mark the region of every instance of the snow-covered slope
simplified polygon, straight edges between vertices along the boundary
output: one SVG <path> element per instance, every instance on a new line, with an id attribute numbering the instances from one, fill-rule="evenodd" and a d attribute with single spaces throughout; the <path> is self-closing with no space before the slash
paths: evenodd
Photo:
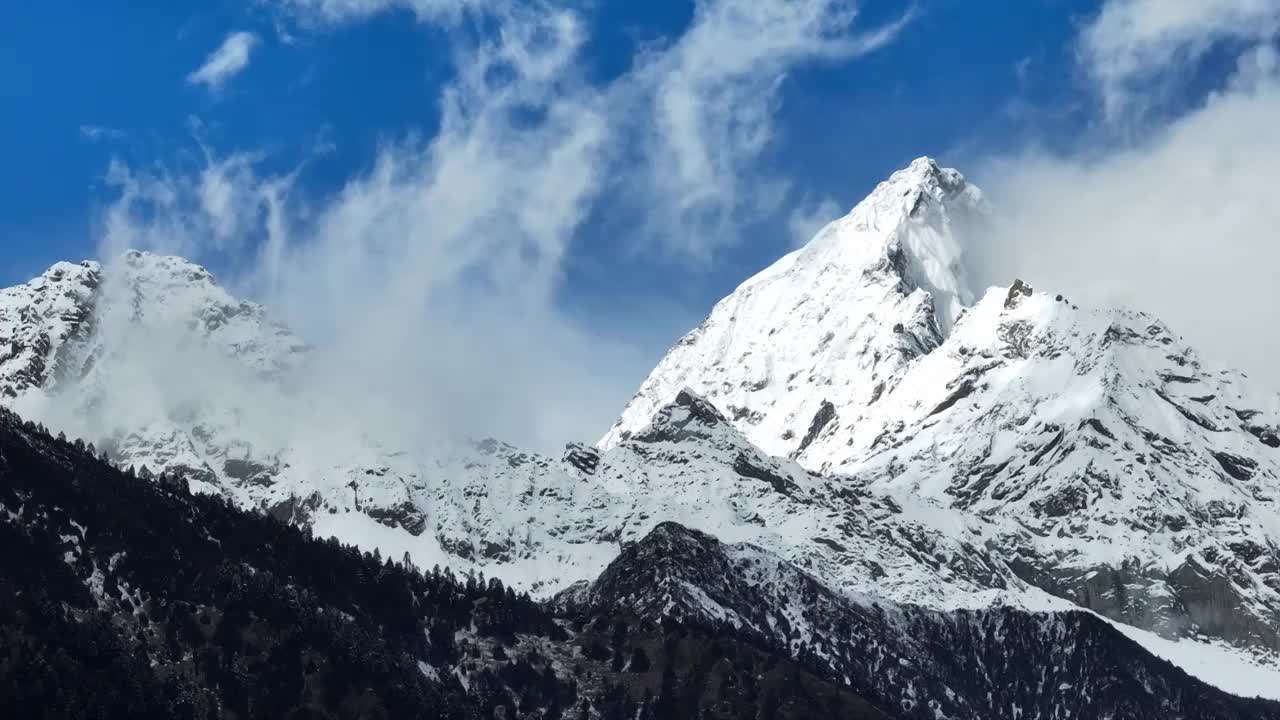
<path id="1" fill-rule="evenodd" d="M 642 432 L 605 452 L 575 445 L 560 459 L 536 455 L 491 440 L 426 465 L 420 475 L 399 477 L 392 483 L 372 476 L 338 495 L 322 492 L 313 499 L 316 531 L 361 540 L 393 558 L 408 554 L 418 565 L 447 564 L 497 574 L 513 584 L 546 595 L 595 576 L 626 544 L 638 540 L 662 521 L 675 521 L 733 542 L 750 541 L 826 579 L 833 587 L 849 592 L 885 594 L 902 600 L 939 604 L 980 595 L 991 588 L 1016 589 L 1024 587 L 1004 565 L 992 561 L 981 545 L 987 525 L 979 519 L 939 529 L 922 522 L 913 510 L 917 504 L 896 503 L 852 488 L 844 481 L 809 473 L 790 460 L 772 458 L 754 447 L 703 399 L 682 392 Z M 368 504 L 372 498 L 376 506 L 422 510 L 416 534 L 397 532 L 374 520 Z M 282 483 L 273 488 L 282 498 L 307 492 L 313 485 L 290 487 Z"/>
<path id="2" fill-rule="evenodd" d="M 5 346 L 0 348 L 0 391 L 8 401 L 32 389 L 42 387 L 50 377 L 67 341 L 80 333 L 91 311 L 93 300 L 101 280 L 101 269 L 97 262 L 87 261 L 77 265 L 65 262 L 57 263 L 38 277 L 25 284 L 0 290 L 0 336 Z"/>
<path id="3" fill-rule="evenodd" d="M 1026 580 L 1125 622 L 1176 634 L 1191 630 L 1280 649 L 1280 439 L 1280 408 L 1274 395 L 1255 390 L 1241 374 L 1207 367 L 1190 348 L 1154 317 L 1126 310 L 1085 310 L 1048 294 L 992 291 L 968 312 L 942 346 L 907 369 L 900 382 L 877 403 L 844 422 L 831 423 L 800 459 L 812 467 L 852 474 L 874 491 L 923 499 L 964 514 L 1004 520 L 993 546 Z"/>

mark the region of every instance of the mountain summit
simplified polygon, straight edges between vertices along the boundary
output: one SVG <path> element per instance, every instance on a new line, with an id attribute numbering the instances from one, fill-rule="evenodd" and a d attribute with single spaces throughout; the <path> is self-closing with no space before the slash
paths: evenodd
<path id="1" fill-rule="evenodd" d="M 698 327 L 680 339 L 659 364 L 599 445 L 612 447 L 647 424 L 655 411 L 687 385 L 713 401 L 756 445 L 775 455 L 799 455 L 831 419 L 879 399 L 910 362 L 939 346 L 973 296 L 961 264 L 962 243 L 957 235 L 960 222 L 984 211 L 983 194 L 956 170 L 942 168 L 932 159 L 921 157 L 883 182 L 847 215 L 827 225 L 805 246 L 786 255 L 744 283 L 719 303 Z"/>

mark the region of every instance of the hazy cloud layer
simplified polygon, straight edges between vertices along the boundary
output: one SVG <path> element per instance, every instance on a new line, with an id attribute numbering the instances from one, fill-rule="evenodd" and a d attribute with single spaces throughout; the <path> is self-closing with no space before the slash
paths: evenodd
<path id="1" fill-rule="evenodd" d="M 275 6 L 303 25 L 322 25 L 356 21 L 389 11 L 402 10 L 411 12 L 423 21 L 444 20 L 450 21 L 457 20 L 467 11 L 480 12 L 492 7 L 499 8 L 514 3 L 504 3 L 499 0 L 259 0 L 264 4 Z"/>

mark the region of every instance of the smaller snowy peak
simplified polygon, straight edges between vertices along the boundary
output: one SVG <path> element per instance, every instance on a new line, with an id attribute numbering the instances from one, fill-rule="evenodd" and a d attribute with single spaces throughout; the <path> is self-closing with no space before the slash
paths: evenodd
<path id="1" fill-rule="evenodd" d="M 47 381 L 65 344 L 83 331 L 91 313 L 94 297 L 101 281 L 101 267 L 95 262 L 87 261 L 78 264 L 59 262 L 27 283 L 0 290 L 0 389 L 6 402 L 34 387 L 39 387 Z"/>
<path id="2" fill-rule="evenodd" d="M 101 272 L 101 264 L 95 261 L 88 260 L 78 263 L 73 263 L 65 261 L 59 261 L 42 273 L 40 277 L 28 284 L 40 285 L 42 281 L 46 283 L 68 283 L 92 286 L 97 279 Z"/>
<path id="3" fill-rule="evenodd" d="M 253 369 L 269 374 L 292 368 L 306 346 L 285 327 L 271 320 L 261 305 L 235 297 L 204 267 L 180 257 L 131 250 L 107 265 L 104 286 L 104 314 L 116 322 L 125 322 L 162 332 L 187 331 L 206 338 L 222 350 L 238 357 Z"/>
<path id="4" fill-rule="evenodd" d="M 267 409 L 279 407 L 287 375 L 305 363 L 307 346 L 286 328 L 272 321 L 260 305 L 239 299 L 221 286 L 206 268 L 182 258 L 132 250 L 103 262 L 57 263 L 28 283 L 0 291 L 0 385 L 5 405 L 109 451 L 113 461 L 180 475 L 201 491 L 229 493 L 250 480 L 235 476 L 241 462 L 278 468 L 278 436 Z"/>
<path id="5" fill-rule="evenodd" d="M 648 427 L 634 436 L 634 440 L 638 442 L 679 441 L 689 437 L 705 438 L 718 427 L 723 427 L 728 424 L 723 415 L 708 401 L 686 387 L 678 393 L 672 403 L 659 410 Z"/>

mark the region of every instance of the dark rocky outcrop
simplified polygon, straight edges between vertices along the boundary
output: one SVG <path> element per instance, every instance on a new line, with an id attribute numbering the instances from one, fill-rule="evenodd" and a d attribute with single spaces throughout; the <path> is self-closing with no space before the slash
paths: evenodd
<path id="1" fill-rule="evenodd" d="M 975 386 L 971 379 L 966 379 L 957 387 L 932 410 L 928 415 L 930 417 L 948 410 L 961 400 L 966 398 L 973 394 Z"/>
<path id="2" fill-rule="evenodd" d="M 644 443 L 667 442 L 678 442 L 691 438 L 706 437 L 708 432 L 718 426 L 727 426 L 728 422 L 720 412 L 708 401 L 685 388 L 679 392 L 673 402 L 660 410 L 654 417 L 648 428 L 632 437 L 633 441 Z"/>
<path id="3" fill-rule="evenodd" d="M 836 408 L 831 402 L 824 400 L 815 414 L 804 437 L 797 448 L 790 455 L 793 459 L 797 457 L 817 438 L 824 428 L 836 418 Z"/>
<path id="4" fill-rule="evenodd" d="M 1010 287 L 1005 299 L 1004 306 L 1007 310 L 1016 307 L 1022 297 L 1029 297 L 1033 292 L 1033 288 L 1025 283 L 1020 279 L 1016 279 Z"/>
<path id="5" fill-rule="evenodd" d="M 595 474 L 600 462 L 600 454 L 597 449 L 577 443 L 571 443 L 566 446 L 563 461 L 587 475 Z"/>
<path id="6" fill-rule="evenodd" d="M 420 535 L 425 531 L 427 524 L 426 517 L 422 510 L 415 504 L 407 500 L 391 507 L 365 507 L 363 512 L 388 527 L 401 527 L 415 537 Z"/>

